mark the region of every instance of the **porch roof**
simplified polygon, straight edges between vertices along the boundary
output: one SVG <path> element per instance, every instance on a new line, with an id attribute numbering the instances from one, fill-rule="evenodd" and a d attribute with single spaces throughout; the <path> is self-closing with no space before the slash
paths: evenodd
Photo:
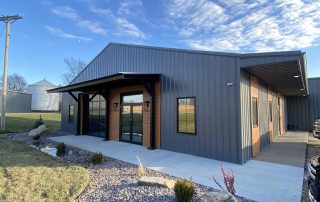
<path id="1" fill-rule="evenodd" d="M 46 91 L 49 93 L 71 92 L 79 91 L 80 92 L 93 92 L 98 91 L 102 89 L 106 89 L 110 87 L 115 87 L 113 86 L 120 87 L 130 85 L 141 84 L 141 82 L 150 81 L 155 81 L 159 79 L 160 75 L 161 74 L 151 73 L 146 73 L 126 72 L 120 72 L 118 73 L 99 78 L 74 84 L 67 85 L 62 87 L 54 88 Z"/>
<path id="2" fill-rule="evenodd" d="M 294 52 L 290 52 L 286 54 L 276 55 L 275 56 L 268 54 L 252 54 L 247 57 L 242 58 L 241 64 L 241 68 L 246 71 L 254 75 L 263 81 L 267 83 L 277 89 L 282 95 L 287 96 L 303 96 L 308 95 L 307 68 L 305 53 L 298 51 Z"/>

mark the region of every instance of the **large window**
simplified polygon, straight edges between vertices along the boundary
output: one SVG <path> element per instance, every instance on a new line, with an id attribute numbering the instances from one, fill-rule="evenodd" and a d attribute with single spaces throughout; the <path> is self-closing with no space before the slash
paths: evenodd
<path id="1" fill-rule="evenodd" d="M 69 105 L 69 120 L 68 118 L 69 123 L 73 123 L 74 121 L 74 116 L 75 112 L 74 105 Z"/>
<path id="2" fill-rule="evenodd" d="M 258 125 L 258 99 L 253 97 L 252 100 L 252 121 L 253 127 L 258 127 L 259 123 Z"/>
<path id="3" fill-rule="evenodd" d="M 177 101 L 177 118 L 178 116 L 177 125 L 178 123 L 177 130 L 180 133 L 196 134 L 196 119 L 195 98 L 193 97 L 188 97 L 184 98 L 178 98 Z"/>
<path id="4" fill-rule="evenodd" d="M 272 122 L 272 103 L 273 102 L 269 101 L 269 122 Z"/>

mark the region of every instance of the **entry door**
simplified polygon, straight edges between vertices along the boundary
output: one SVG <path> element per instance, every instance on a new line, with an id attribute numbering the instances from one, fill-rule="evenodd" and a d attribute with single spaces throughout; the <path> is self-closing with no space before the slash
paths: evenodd
<path id="1" fill-rule="evenodd" d="M 103 137 L 105 137 L 106 129 L 106 102 L 104 98 L 100 95 L 96 95 L 89 103 L 88 126 L 88 134 L 92 136 Z M 91 95 L 90 97 L 93 96 L 95 95 Z"/>
<path id="2" fill-rule="evenodd" d="M 122 99 L 121 114 L 120 122 L 121 136 L 120 140 L 123 141 L 138 144 L 142 144 L 143 136 L 143 94 L 138 93 L 140 94 L 136 94 L 122 95 Z"/>
<path id="3" fill-rule="evenodd" d="M 121 123 L 121 140 L 127 142 L 138 144 L 142 144 L 142 118 L 143 120 L 142 113 L 142 104 L 125 104 L 122 106 Z"/>

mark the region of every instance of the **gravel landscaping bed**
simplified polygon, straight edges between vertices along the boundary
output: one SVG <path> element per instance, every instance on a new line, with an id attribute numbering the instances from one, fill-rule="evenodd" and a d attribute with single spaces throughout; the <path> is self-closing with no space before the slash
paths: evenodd
<path id="1" fill-rule="evenodd" d="M 305 161 L 304 173 L 304 177 L 302 191 L 301 201 L 304 202 L 309 202 L 308 191 L 309 191 L 308 186 L 308 165 L 310 161 L 311 158 L 320 153 L 320 140 L 317 139 L 313 137 L 313 136 L 310 132 L 308 140 L 306 156 Z"/>
<path id="2" fill-rule="evenodd" d="M 175 195 L 173 190 L 163 187 L 138 186 L 137 182 L 139 178 L 138 173 L 138 166 L 118 160 L 104 156 L 101 164 L 95 165 L 88 163 L 93 153 L 88 151 L 69 146 L 67 146 L 67 153 L 69 154 L 64 157 L 57 157 L 61 160 L 80 165 L 86 168 L 90 172 L 91 180 L 87 188 L 80 195 L 76 201 L 128 201 L 175 201 Z M 212 188 L 211 188 L 197 184 L 195 184 L 196 189 L 196 193 L 192 201 L 201 201 L 205 193 L 209 191 L 216 191 Z M 162 177 L 166 179 L 170 179 L 177 180 L 178 178 L 159 172 L 145 168 L 146 176 L 158 177 Z M 32 145 L 33 140 L 26 134 L 12 134 L 12 139 L 16 141 L 22 141 Z M 49 134 L 41 138 L 40 148 L 44 147 L 48 145 L 53 146 L 57 143 L 45 138 L 55 135 L 66 135 L 62 133 Z M 238 201 L 251 201 L 244 198 L 238 197 Z"/>

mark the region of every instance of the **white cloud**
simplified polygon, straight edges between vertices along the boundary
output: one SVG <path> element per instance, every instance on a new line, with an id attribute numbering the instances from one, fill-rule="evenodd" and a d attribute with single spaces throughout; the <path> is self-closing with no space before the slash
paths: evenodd
<path id="1" fill-rule="evenodd" d="M 65 6 L 61 6 L 59 7 L 55 7 L 51 9 L 51 12 L 60 17 L 69 19 L 70 20 L 77 21 L 81 19 L 76 10 L 72 8 Z"/>
<path id="2" fill-rule="evenodd" d="M 120 34 L 134 37 L 139 38 L 146 38 L 146 35 L 137 27 L 133 24 L 128 21 L 124 18 L 116 18 L 116 23 L 120 32 Z"/>
<path id="3" fill-rule="evenodd" d="M 142 4 L 141 0 L 121 0 L 119 4 L 118 13 L 119 15 L 124 16 L 130 16 L 132 17 L 143 16 L 144 9 L 143 6 L 143 2 Z"/>
<path id="4" fill-rule="evenodd" d="M 68 19 L 72 21 L 78 26 L 91 32 L 92 33 L 104 35 L 108 34 L 107 33 L 107 31 L 100 23 L 93 21 L 82 19 L 81 17 L 76 10 L 70 7 L 66 6 L 62 6 L 58 7 L 55 7 L 51 9 L 51 12 L 58 16 L 59 17 Z"/>
<path id="5" fill-rule="evenodd" d="M 53 35 L 68 39 L 72 39 L 80 41 L 92 41 L 92 39 L 87 37 L 80 36 L 67 33 L 58 28 L 56 28 L 46 25 L 45 28 Z"/>
<path id="6" fill-rule="evenodd" d="M 106 19 L 111 23 L 114 23 L 116 30 L 112 33 L 115 35 L 122 36 L 126 36 L 143 39 L 147 38 L 147 35 L 142 31 L 134 24 L 126 19 L 125 17 L 117 16 L 109 9 L 105 8 L 97 8 L 93 6 L 90 6 L 90 11 Z"/>
<path id="7" fill-rule="evenodd" d="M 168 18 L 166 22 L 182 37 L 182 42 L 195 49 L 219 51 L 235 51 L 239 52 L 260 51 L 288 50 L 297 49 L 318 45 L 320 41 L 320 1 L 286 0 L 276 0 L 272 2 L 265 0 L 248 1 L 240 0 L 220 1 L 217 3 L 207 0 L 191 1 L 193 0 L 172 0 L 167 9 Z"/>

